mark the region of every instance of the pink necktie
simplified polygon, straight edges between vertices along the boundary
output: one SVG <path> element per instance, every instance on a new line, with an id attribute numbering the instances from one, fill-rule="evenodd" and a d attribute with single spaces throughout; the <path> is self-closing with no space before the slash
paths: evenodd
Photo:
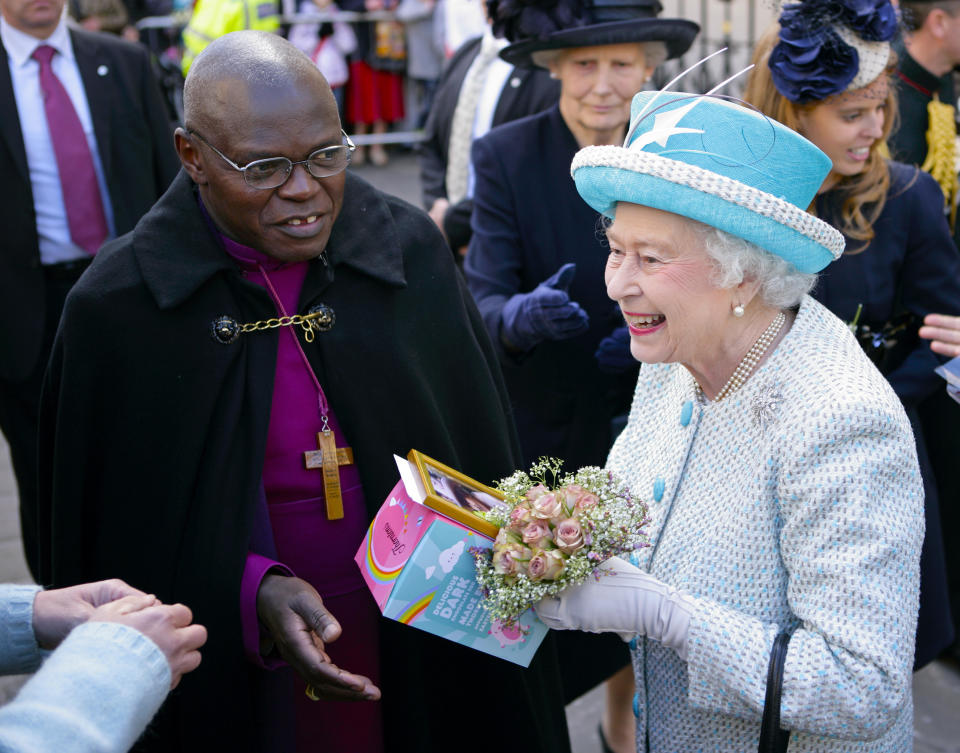
<path id="1" fill-rule="evenodd" d="M 45 111 L 58 168 L 71 238 L 74 243 L 94 255 L 107 236 L 108 228 L 92 156 L 81 122 L 66 90 L 52 70 L 51 60 L 56 50 L 48 45 L 39 45 L 31 56 L 40 64 L 40 84 L 43 94 Z"/>

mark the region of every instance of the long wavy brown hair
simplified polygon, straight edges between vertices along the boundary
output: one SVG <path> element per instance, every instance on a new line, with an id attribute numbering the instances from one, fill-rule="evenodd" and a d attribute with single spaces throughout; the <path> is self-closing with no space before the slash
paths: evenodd
<path id="1" fill-rule="evenodd" d="M 890 184 L 890 177 L 886 162 L 888 152 L 886 142 L 893 127 L 897 111 L 894 86 L 889 85 L 886 100 L 886 115 L 881 137 L 872 146 L 863 170 L 854 176 L 842 176 L 834 188 L 840 195 L 840 231 L 849 238 L 863 242 L 856 249 L 848 249 L 847 253 L 859 253 L 865 249 L 874 236 L 873 225 L 883 210 Z M 821 102 L 798 104 L 786 99 L 774 85 L 768 63 L 769 57 L 778 40 L 780 25 L 775 23 L 756 43 L 751 61 L 755 66 L 750 72 L 744 92 L 744 100 L 771 118 L 802 134 L 798 114 L 815 109 Z M 896 61 L 895 53 L 891 52 L 891 59 L 882 75 L 889 76 L 894 72 Z M 815 201 L 808 210 L 815 214 Z"/>

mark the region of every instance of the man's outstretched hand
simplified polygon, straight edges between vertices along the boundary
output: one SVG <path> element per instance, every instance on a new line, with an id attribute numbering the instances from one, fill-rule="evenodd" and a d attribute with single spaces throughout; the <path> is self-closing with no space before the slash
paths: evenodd
<path id="1" fill-rule="evenodd" d="M 347 701 L 376 700 L 380 699 L 380 690 L 366 677 L 348 672 L 333 665 L 325 651 L 325 644 L 335 640 L 341 635 L 342 627 L 325 607 L 321 598 L 314 588 L 302 579 L 270 573 L 264 577 L 257 594 L 257 611 L 259 619 L 269 632 L 281 657 L 311 686 L 316 696 L 325 700 Z"/>

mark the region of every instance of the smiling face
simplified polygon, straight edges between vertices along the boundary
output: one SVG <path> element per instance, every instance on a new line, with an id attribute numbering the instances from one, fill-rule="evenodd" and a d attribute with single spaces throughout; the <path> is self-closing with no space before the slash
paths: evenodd
<path id="1" fill-rule="evenodd" d="M 0 11 L 7 23 L 17 29 L 38 39 L 46 39 L 52 34 L 60 20 L 66 0 L 0 0 Z"/>
<path id="2" fill-rule="evenodd" d="M 696 373 L 710 371 L 711 363 L 723 358 L 724 326 L 730 323 L 736 289 L 720 289 L 712 282 L 715 267 L 693 222 L 676 214 L 628 203 L 619 203 L 614 220 L 607 234 L 611 250 L 604 273 L 608 296 L 620 306 L 631 336 L 631 352 L 637 360 L 646 363 L 680 362 Z"/>
<path id="3" fill-rule="evenodd" d="M 295 167 L 285 183 L 274 189 L 258 189 L 247 185 L 243 176 L 206 145 L 180 130 L 176 142 L 184 167 L 199 187 L 202 200 L 218 228 L 230 238 L 286 263 L 314 259 L 325 249 L 343 201 L 345 172 L 326 178 L 313 178 L 302 164 Z M 280 156 L 299 162 L 319 148 L 341 144 L 340 121 L 332 94 L 318 73 L 291 86 L 248 85 L 234 78 L 218 82 L 210 93 L 210 107 L 218 111 L 218 119 L 200 117 L 188 126 L 241 167 L 254 160 Z"/>
<path id="4" fill-rule="evenodd" d="M 877 145 L 883 136 L 888 104 L 888 86 L 883 75 L 867 87 L 830 98 L 810 108 L 798 110 L 799 132 L 819 147 L 832 160 L 832 167 L 821 190 L 826 190 L 837 184 L 842 178 L 859 174 L 864 170 L 872 149 Z"/>
<path id="5" fill-rule="evenodd" d="M 609 143 L 619 143 L 623 138 L 633 96 L 639 91 L 652 73 L 653 68 L 648 66 L 642 43 L 626 43 L 565 49 L 550 64 L 551 75 L 561 81 L 560 110 L 564 120 L 581 146 Z"/>

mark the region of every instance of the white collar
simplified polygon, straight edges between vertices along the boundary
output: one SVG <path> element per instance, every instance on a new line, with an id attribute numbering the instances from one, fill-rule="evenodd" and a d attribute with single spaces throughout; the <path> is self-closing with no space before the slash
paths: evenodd
<path id="1" fill-rule="evenodd" d="M 497 53 L 506 47 L 509 43 L 508 39 L 494 37 L 491 26 L 488 24 L 485 29 L 481 41 L 481 54 L 486 52 L 490 54 Z"/>
<path id="2" fill-rule="evenodd" d="M 55 29 L 47 39 L 41 40 L 13 27 L 0 15 L 0 38 L 8 56 L 17 67 L 21 67 L 31 60 L 31 56 L 36 48 L 42 44 L 50 45 L 58 51 L 63 57 L 73 61 L 74 53 L 66 22 L 62 17 Z"/>

